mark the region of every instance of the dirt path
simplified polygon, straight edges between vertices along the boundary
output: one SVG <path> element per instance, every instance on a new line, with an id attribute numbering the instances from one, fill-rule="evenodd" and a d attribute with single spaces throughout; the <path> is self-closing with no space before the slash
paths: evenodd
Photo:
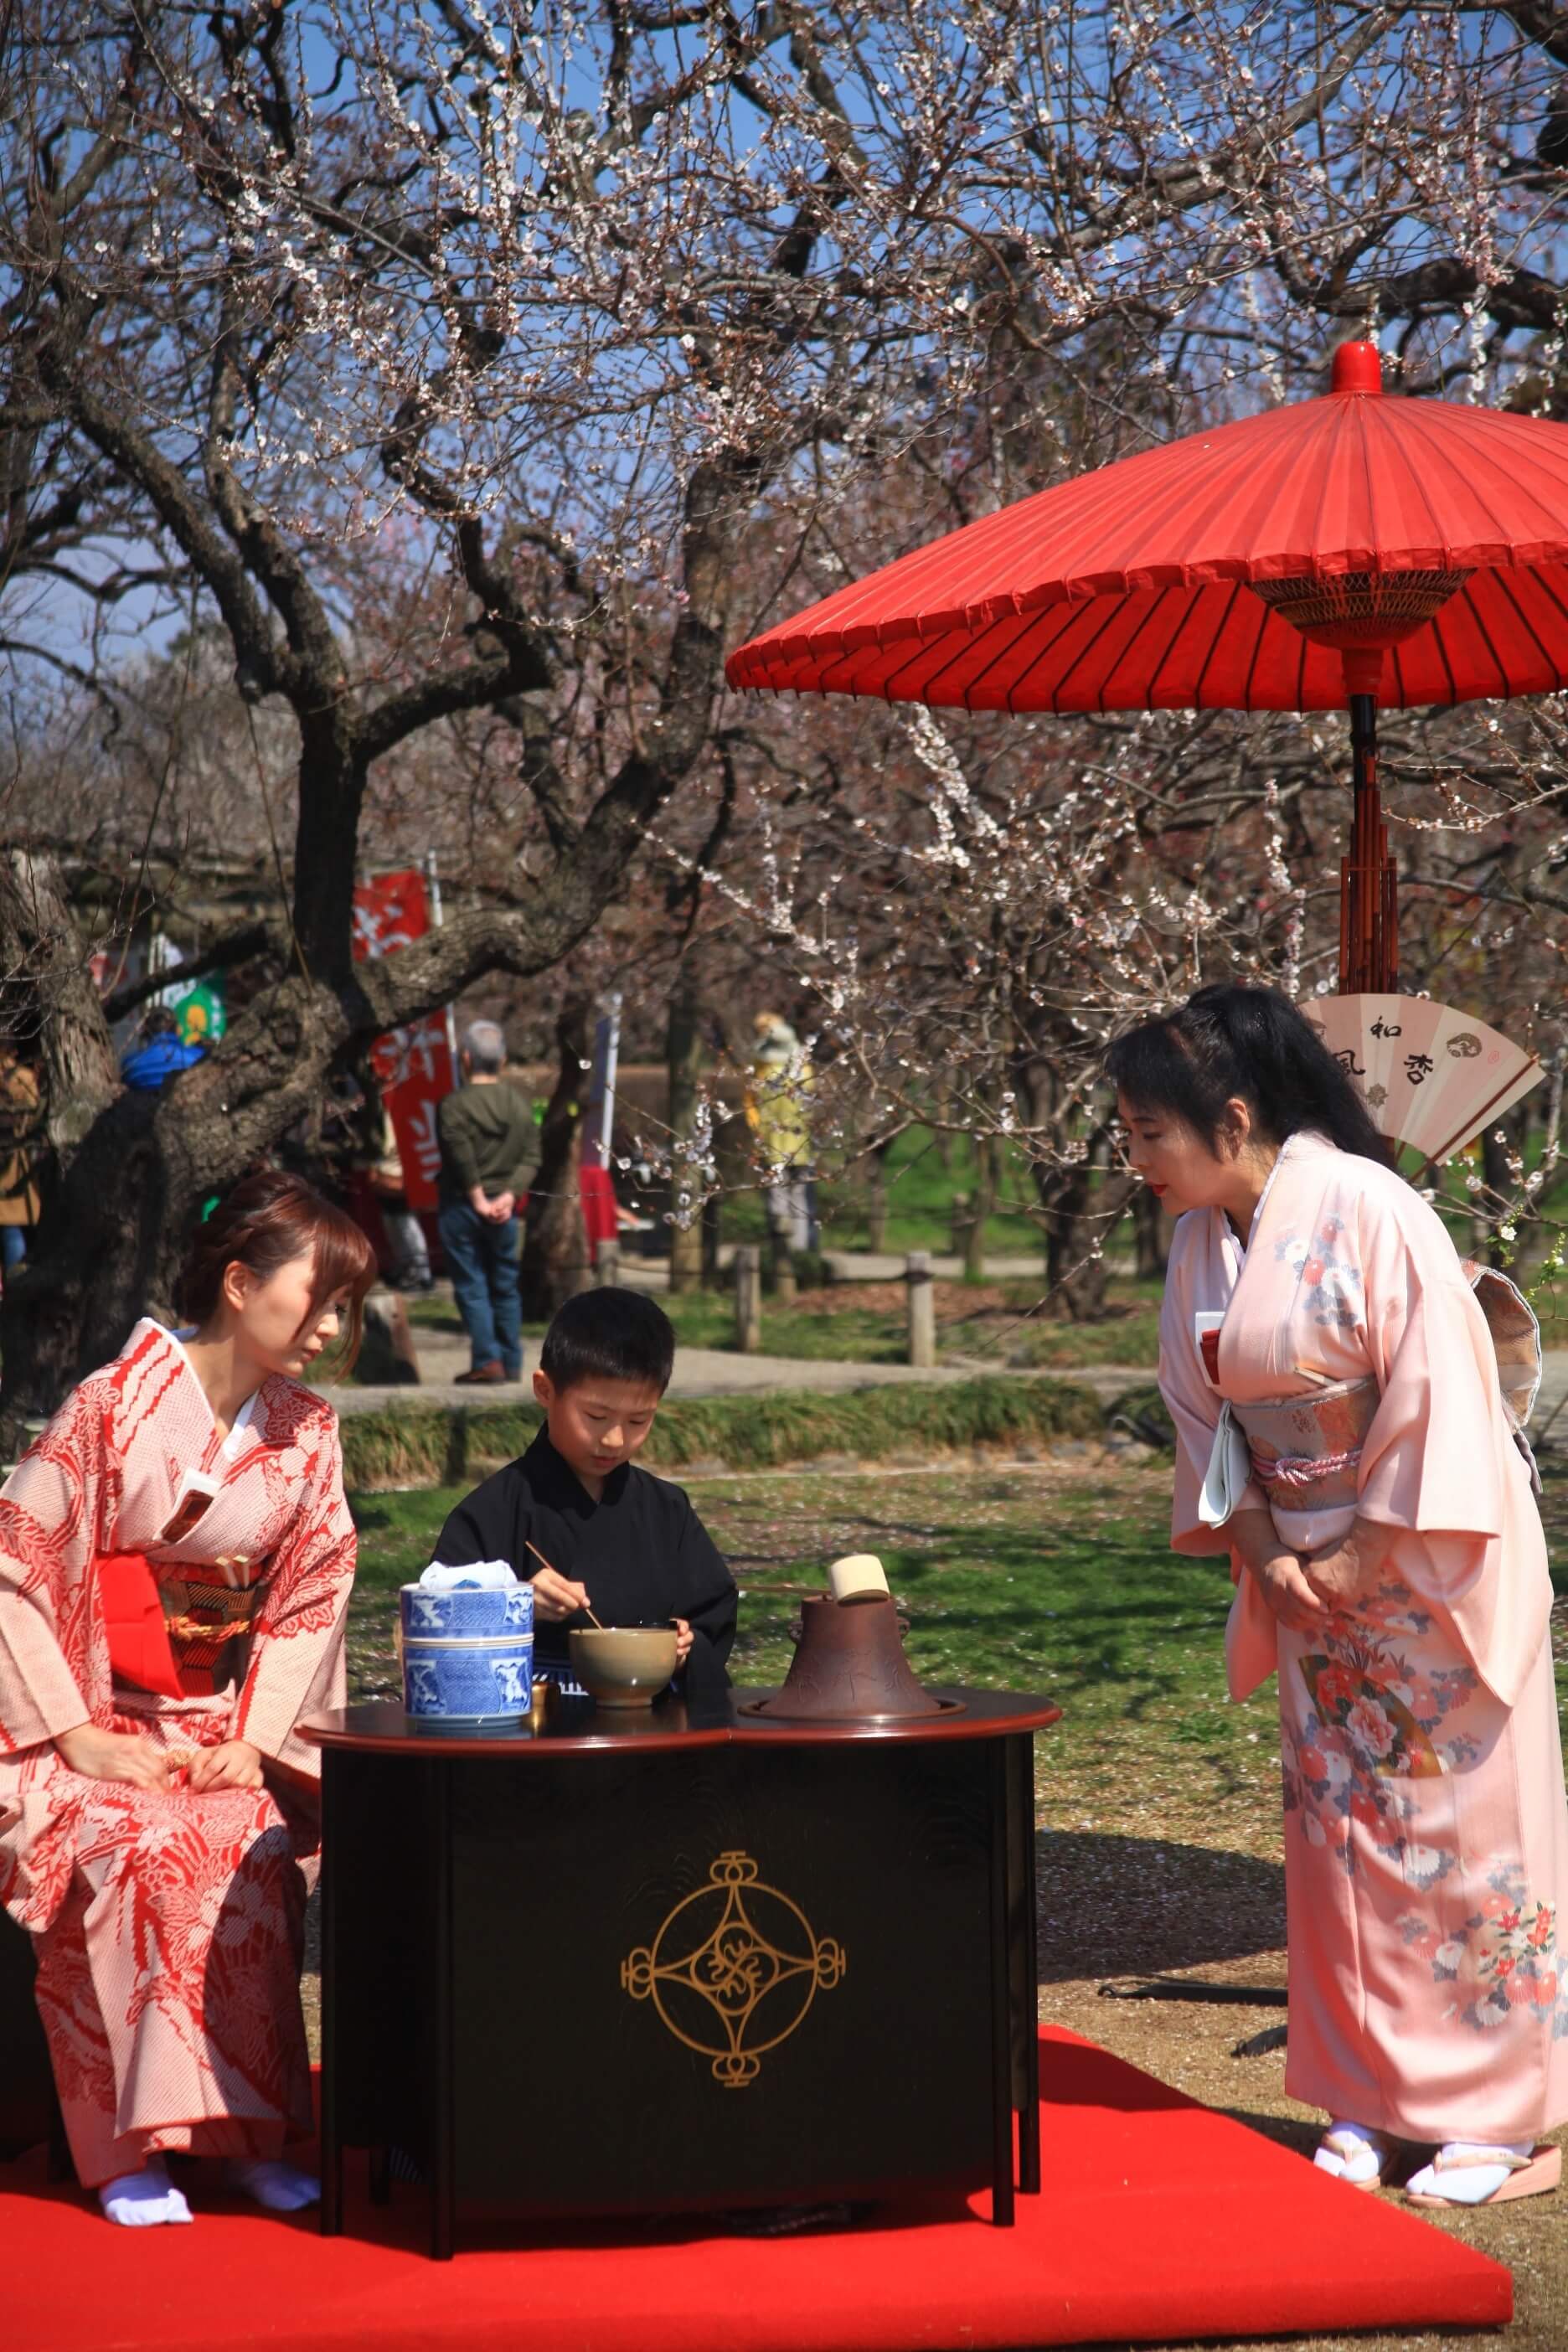
<path id="1" fill-rule="evenodd" d="M 927 1370 L 904 1365 L 756 1355 L 681 1346 L 668 1396 L 672 1400 L 777 1391 L 839 1392 L 881 1385 L 963 1381 L 995 1367 L 946 1366 Z M 531 1394 L 529 1383 L 539 1359 L 538 1340 L 525 1342 L 522 1383 L 477 1389 L 454 1383 L 469 1360 L 466 1343 L 420 1330 L 417 1342 L 423 1379 L 417 1386 L 384 1387 L 351 1384 L 335 1385 L 328 1391 L 340 1414 L 382 1409 L 391 1403 L 451 1405 L 504 1402 Z M 1107 1398 L 1150 1382 L 1153 1374 L 1146 1368 L 1100 1366 L 1041 1377 L 1070 1378 Z"/>

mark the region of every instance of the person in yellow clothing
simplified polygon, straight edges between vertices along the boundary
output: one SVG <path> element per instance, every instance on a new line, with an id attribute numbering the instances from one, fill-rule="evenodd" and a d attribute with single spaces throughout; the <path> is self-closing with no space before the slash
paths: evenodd
<path id="1" fill-rule="evenodd" d="M 0 1266 L 7 1273 L 26 1258 L 28 1234 L 39 1215 L 40 1201 L 36 1179 L 44 1115 L 37 1074 L 8 1045 L 0 1045 Z"/>
<path id="2" fill-rule="evenodd" d="M 811 1064 L 793 1026 L 776 1013 L 762 1012 L 754 1019 L 756 1042 L 746 1094 L 745 1117 L 768 1178 L 763 1188 L 770 1228 L 776 1240 L 795 1250 L 815 1245 L 815 1180 L 810 1118 Z"/>

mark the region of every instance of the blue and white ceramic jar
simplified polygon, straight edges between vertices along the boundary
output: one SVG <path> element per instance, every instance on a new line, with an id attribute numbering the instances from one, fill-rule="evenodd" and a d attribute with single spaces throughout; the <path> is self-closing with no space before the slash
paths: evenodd
<path id="1" fill-rule="evenodd" d="M 524 1719 L 531 1706 L 533 1636 L 531 1630 L 487 1639 L 403 1639 L 404 1707 L 409 1716 L 432 1724 L 493 1725 Z"/>
<path id="2" fill-rule="evenodd" d="M 468 1569 L 433 1564 L 419 1582 L 403 1586 L 399 1598 L 398 1644 L 402 1660 L 405 1712 L 430 1727 L 465 1729 L 503 1727 L 525 1719 L 531 1706 L 534 1601 L 531 1585 L 518 1580 L 509 1564 L 491 1560 Z"/>

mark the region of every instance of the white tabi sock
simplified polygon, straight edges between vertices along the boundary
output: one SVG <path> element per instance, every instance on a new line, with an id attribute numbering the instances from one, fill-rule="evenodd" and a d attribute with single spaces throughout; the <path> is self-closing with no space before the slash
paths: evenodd
<path id="1" fill-rule="evenodd" d="M 183 2192 L 170 2182 L 162 2159 L 154 2157 L 142 2171 L 120 2176 L 102 2185 L 98 2191 L 101 2210 L 111 2222 L 132 2228 L 190 2223 L 194 2218 Z"/>
<path id="2" fill-rule="evenodd" d="M 233 2160 L 228 2168 L 232 2184 L 270 2211 L 292 2212 L 320 2200 L 320 2180 L 281 2159 Z"/>
<path id="3" fill-rule="evenodd" d="M 1533 2140 L 1516 2143 L 1447 2143 L 1437 2150 L 1435 2159 L 1413 2174 L 1406 2185 L 1406 2194 L 1435 2196 L 1458 2205 L 1479 2205 L 1489 2200 L 1533 2153 Z M 1495 2156 L 1498 2161 L 1489 2164 L 1483 2159 Z"/>
<path id="4" fill-rule="evenodd" d="M 1342 2153 L 1321 2144 L 1313 2158 L 1315 2167 L 1358 2186 L 1378 2180 L 1389 2151 L 1381 2135 L 1352 2120 L 1334 2119 L 1324 2137 L 1325 2140 L 1337 2137 L 1354 2145 Z"/>

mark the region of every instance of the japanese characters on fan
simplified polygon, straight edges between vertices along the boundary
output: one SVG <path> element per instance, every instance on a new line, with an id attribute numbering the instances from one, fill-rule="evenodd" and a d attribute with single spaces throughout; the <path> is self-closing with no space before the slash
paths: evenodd
<path id="1" fill-rule="evenodd" d="M 37 1999 L 76 2171 L 112 2220 L 136 2226 L 190 2220 L 189 2203 L 165 2170 L 168 2155 L 225 2158 L 239 2186 L 274 2210 L 309 2202 L 316 2184 L 282 2159 L 286 2143 L 312 2130 L 308 2055 L 299 1985 L 305 1901 L 317 1848 L 317 1753 L 295 1732 L 301 1717 L 343 1702 L 342 1628 L 356 1553 L 333 1409 L 302 1377 L 335 1342 L 352 1360 L 374 1260 L 353 1222 L 296 1178 L 268 1170 L 237 1185 L 196 1233 L 178 1292 L 183 1328 L 139 1320 L 119 1354 L 68 1397 L 0 1493 L 0 1901 L 36 1940 Z"/>

